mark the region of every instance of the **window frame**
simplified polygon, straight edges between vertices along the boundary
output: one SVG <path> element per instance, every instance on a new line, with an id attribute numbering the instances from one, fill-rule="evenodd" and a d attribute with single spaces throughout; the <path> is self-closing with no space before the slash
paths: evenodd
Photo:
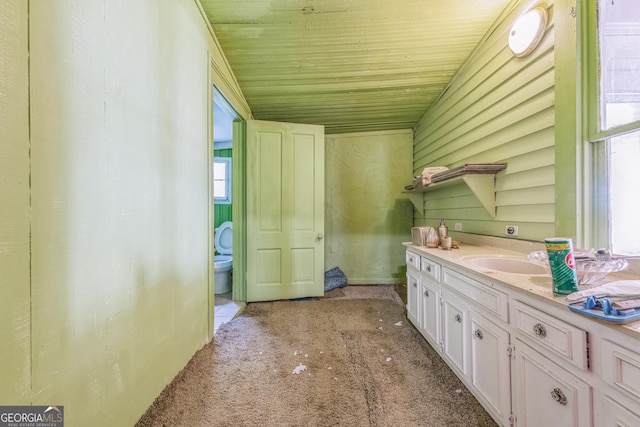
<path id="1" fill-rule="evenodd" d="M 584 241 L 589 247 L 611 247 L 610 234 L 609 184 L 608 158 L 609 154 L 609 145 L 607 141 L 611 138 L 623 135 L 640 130 L 640 120 L 608 129 L 603 129 L 601 118 L 601 104 L 600 67 L 598 13 L 599 0 L 583 0 L 582 23 L 581 27 L 582 39 L 582 54 L 585 59 L 582 70 L 583 76 L 582 95 L 585 121 L 582 127 L 584 138 L 584 158 L 585 182 L 583 194 L 588 212 L 583 213 L 586 223 Z"/>
<path id="2" fill-rule="evenodd" d="M 225 192 L 227 197 L 214 197 L 214 204 L 232 204 L 232 157 L 215 157 L 214 155 L 213 167 L 215 171 L 215 164 L 217 163 L 221 163 L 225 164 Z M 212 184 L 215 186 L 216 179 L 215 178 L 215 172 L 214 173 L 212 179 L 213 180 Z"/>

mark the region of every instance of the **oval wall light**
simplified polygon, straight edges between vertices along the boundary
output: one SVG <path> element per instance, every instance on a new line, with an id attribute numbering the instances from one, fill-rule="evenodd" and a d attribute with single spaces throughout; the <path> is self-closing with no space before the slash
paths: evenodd
<path id="1" fill-rule="evenodd" d="M 548 17 L 546 8 L 540 7 L 536 7 L 518 18 L 511 29 L 508 41 L 509 46 L 513 53 L 517 57 L 525 57 L 533 51 L 542 39 L 546 26 Z"/>

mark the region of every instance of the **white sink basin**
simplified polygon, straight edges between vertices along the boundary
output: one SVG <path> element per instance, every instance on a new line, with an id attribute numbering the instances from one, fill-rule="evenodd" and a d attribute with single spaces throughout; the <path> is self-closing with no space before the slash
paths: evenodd
<path id="1" fill-rule="evenodd" d="M 484 256 L 471 257 L 466 261 L 475 266 L 488 269 L 512 274 L 535 275 L 540 275 L 547 274 L 546 270 L 542 267 L 534 264 L 525 259 L 502 257 L 488 255 Z"/>

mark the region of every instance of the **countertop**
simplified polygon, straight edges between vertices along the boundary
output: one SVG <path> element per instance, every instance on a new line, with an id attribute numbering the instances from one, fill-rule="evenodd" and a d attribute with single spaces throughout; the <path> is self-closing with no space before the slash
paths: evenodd
<path id="1" fill-rule="evenodd" d="M 529 296 L 542 299 L 547 302 L 567 310 L 568 303 L 565 296 L 555 295 L 552 290 L 552 280 L 550 275 L 544 274 L 535 275 L 511 273 L 507 273 L 477 266 L 471 263 L 471 259 L 483 256 L 492 257 L 504 257 L 522 260 L 528 262 L 527 255 L 530 251 L 545 249 L 543 244 L 532 243 L 528 246 L 524 246 L 525 251 L 506 249 L 502 246 L 461 243 L 459 249 L 446 250 L 415 245 L 410 242 L 404 242 L 404 246 L 419 254 L 425 254 L 446 266 L 450 264 L 460 269 L 480 275 L 487 279 L 497 282 L 507 288 L 512 288 L 521 292 L 525 292 Z M 622 325 L 588 318 L 611 327 L 620 328 L 621 332 L 640 338 L 640 320 Z M 639 277 L 630 277 L 621 273 L 607 275 L 606 281 L 621 280 L 635 278 Z M 573 313 L 577 316 L 582 316 L 581 314 Z"/>

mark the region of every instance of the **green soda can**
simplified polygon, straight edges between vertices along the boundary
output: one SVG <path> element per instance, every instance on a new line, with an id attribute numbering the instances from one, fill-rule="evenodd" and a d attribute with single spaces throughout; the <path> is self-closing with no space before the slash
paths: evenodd
<path id="1" fill-rule="evenodd" d="M 571 238 L 546 238 L 545 241 L 547 252 L 553 283 L 553 293 L 560 295 L 567 295 L 578 291 L 578 282 L 575 261 Z"/>

